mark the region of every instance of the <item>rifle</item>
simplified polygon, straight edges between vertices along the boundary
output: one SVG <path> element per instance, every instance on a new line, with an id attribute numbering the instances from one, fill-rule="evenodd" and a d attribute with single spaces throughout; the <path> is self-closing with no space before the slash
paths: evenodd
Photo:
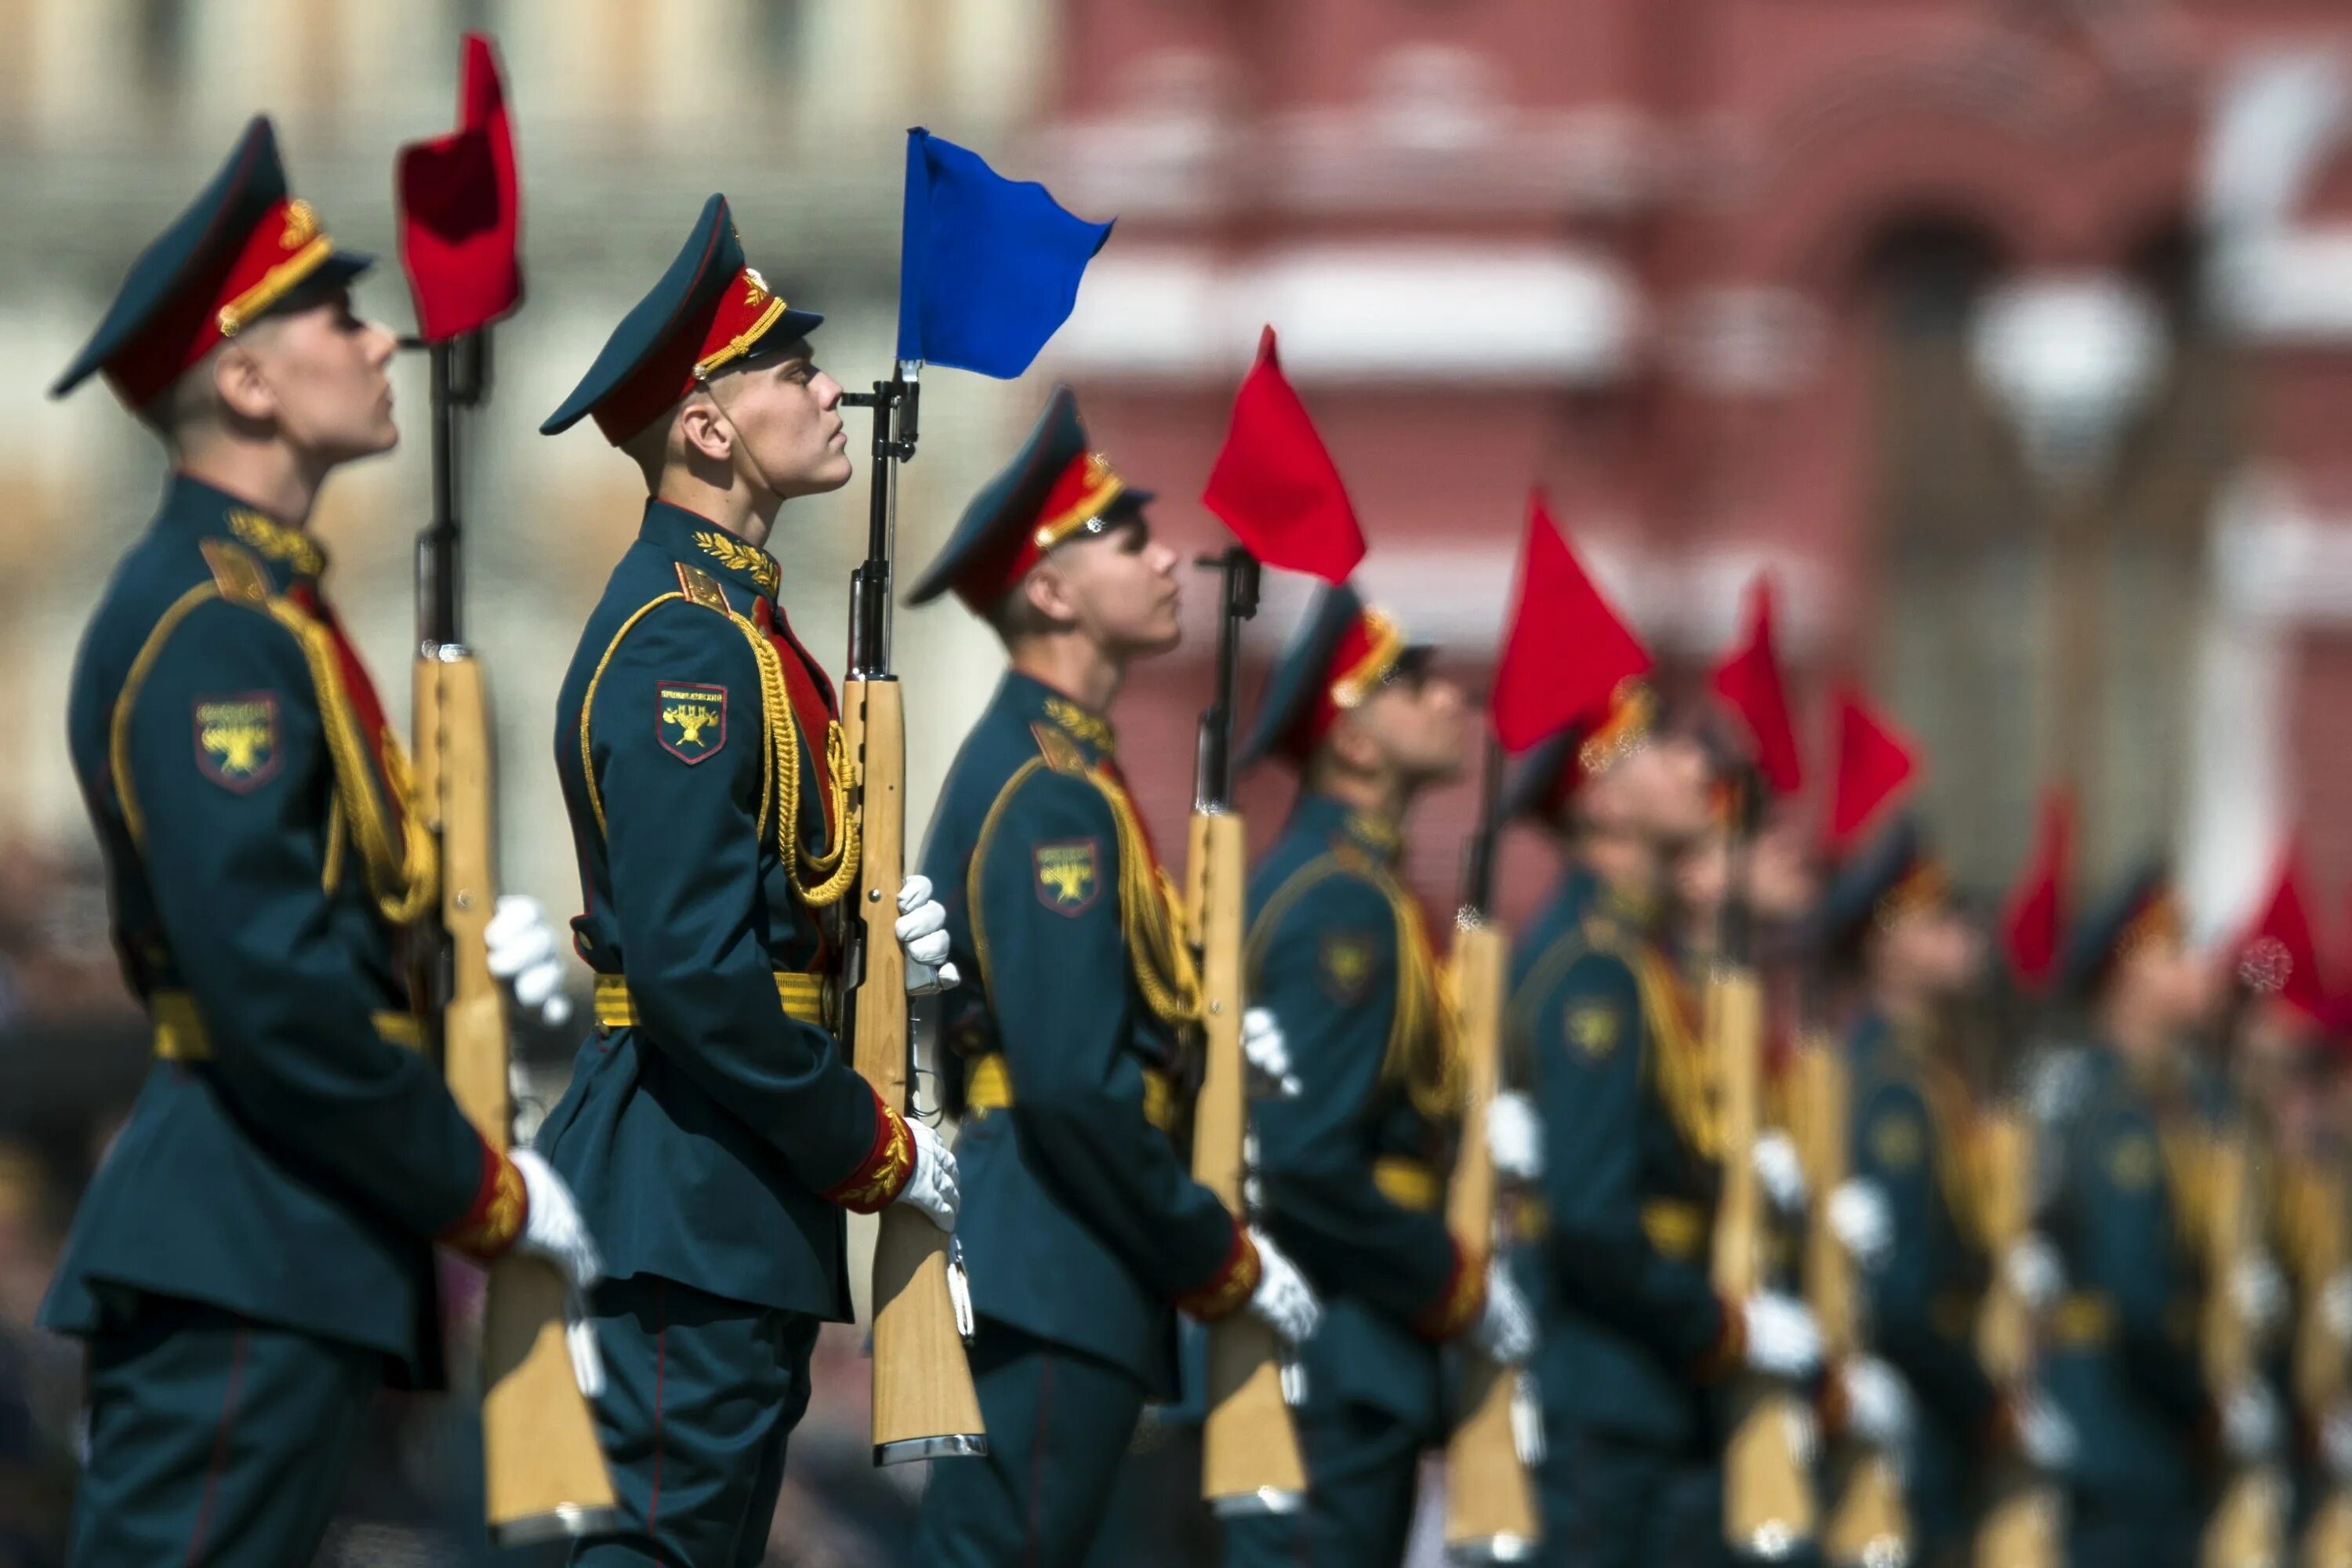
<path id="1" fill-rule="evenodd" d="M 2315 1420 L 2322 1420 L 2346 1396 L 2349 1384 L 2345 1347 L 2327 1322 L 2323 1302 L 2326 1287 L 2352 1259 L 2352 1237 L 2348 1237 L 2341 1166 L 2326 1156 L 2298 1159 L 2289 1167 L 2284 1200 L 2299 1237 L 2298 1305 L 2293 1362 L 2296 1405 Z M 2303 1533 L 2301 1561 L 2310 1568 L 2352 1568 L 2352 1488 L 2330 1480 Z"/>
<path id="2" fill-rule="evenodd" d="M 1805 1290 L 1821 1327 L 1826 1361 L 1832 1365 L 1860 1349 L 1864 1332 L 1853 1263 L 1827 1222 L 1829 1198 L 1850 1174 L 1851 1085 L 1847 1064 L 1830 1039 L 1816 1037 L 1797 1056 L 1796 1121 L 1811 1197 L 1803 1262 Z M 1897 1467 L 1892 1456 L 1878 1448 L 1849 1444 L 1832 1455 L 1824 1481 L 1823 1552 L 1832 1568 L 1907 1562 L 1909 1528 Z"/>
<path id="3" fill-rule="evenodd" d="M 1996 1268 L 1980 1311 L 1977 1340 L 1979 1357 L 1995 1385 L 2011 1395 L 2032 1383 L 2038 1328 L 2031 1304 L 2011 1286 L 2000 1263 L 2031 1229 L 2035 1152 L 2032 1122 L 2021 1108 L 2011 1106 L 1987 1113 L 1978 1129 L 1978 1156 L 1984 1176 L 1986 1239 Z M 2053 1568 L 2063 1561 L 2061 1492 L 2055 1484 L 2014 1455 L 2000 1459 L 1991 1477 L 1990 1495 L 1975 1536 L 1974 1562 L 1978 1568 Z"/>
<path id="4" fill-rule="evenodd" d="M 1759 977 L 1751 961 L 1745 866 L 1762 803 L 1759 781 L 1750 773 L 1737 782 L 1731 871 L 1717 963 L 1708 983 L 1705 1016 L 1707 1054 L 1719 1076 L 1723 1184 L 1714 1236 L 1712 1279 L 1727 1310 L 1735 1312 L 1765 1282 L 1769 1225 L 1751 1152 L 1759 1130 L 1762 1092 L 1763 998 Z M 1815 1500 L 1797 1439 L 1811 1417 L 1797 1392 L 1778 1380 L 1742 1371 L 1731 1384 L 1725 1469 L 1724 1531 L 1733 1550 L 1771 1560 L 1786 1559 L 1815 1537 Z"/>
<path id="5" fill-rule="evenodd" d="M 2201 1330 L 2202 1356 L 2210 1386 L 2219 1391 L 2263 1374 L 2262 1344 L 2233 1298 L 2232 1275 L 2262 1244 L 2266 1207 L 2256 1165 L 2256 1141 L 2248 1112 L 2239 1108 L 2215 1133 L 2206 1153 L 2208 1218 L 2205 1316 Z M 2286 1479 L 2275 1461 L 2231 1466 L 2207 1526 L 2202 1562 L 2210 1568 L 2258 1568 L 2282 1561 L 2285 1540 Z"/>
<path id="6" fill-rule="evenodd" d="M 1486 1140 L 1487 1110 L 1500 1087 L 1508 952 L 1508 932 L 1490 918 L 1503 763 L 1501 744 L 1489 735 L 1479 816 L 1470 845 L 1451 965 L 1467 1090 L 1461 1138 L 1448 1189 L 1447 1220 L 1458 1246 L 1469 1258 L 1486 1258 L 1498 1247 L 1497 1180 Z M 1456 1563 L 1509 1563 L 1528 1559 L 1542 1531 L 1530 1479 L 1518 1447 L 1515 1416 L 1521 1374 L 1475 1352 L 1465 1352 L 1461 1400 L 1463 1416 L 1448 1438 L 1446 1539 L 1448 1556 Z"/>
<path id="7" fill-rule="evenodd" d="M 872 394 L 844 394 L 844 405 L 874 409 L 868 552 L 852 576 L 848 668 L 842 689 L 842 719 L 861 844 L 857 889 L 846 924 L 843 974 L 848 993 L 841 1024 L 856 1068 L 886 1104 L 911 1116 L 912 1044 L 903 956 L 893 930 L 905 859 L 905 735 L 901 689 L 890 668 L 897 463 L 913 457 L 918 438 L 919 361 L 898 361 L 890 380 L 874 382 Z M 872 1277 L 872 1440 L 875 1464 L 987 1452 L 984 1425 L 965 1352 L 973 1327 L 960 1245 L 915 1210 L 894 1204 L 879 1213 Z"/>
<path id="8" fill-rule="evenodd" d="M 413 677 L 416 801 L 439 846 L 440 895 L 437 918 L 422 942 L 429 1011 L 451 1094 L 487 1141 L 503 1152 L 511 1142 L 510 1048 L 503 995 L 488 965 L 485 931 L 496 903 L 491 778 L 492 743 L 482 670 L 461 636 L 457 410 L 479 406 L 490 385 L 487 330 L 429 344 L 434 512 L 416 546 L 419 656 Z M 565 1281 L 542 1259 L 509 1257 L 488 1266 L 482 1340 L 482 1415 L 488 1529 L 494 1542 L 504 1545 L 592 1532 L 609 1524 L 614 1500 L 587 1403 L 579 1391 L 565 1338 Z"/>
<path id="9" fill-rule="evenodd" d="M 1245 834 L 1244 820 L 1233 808 L 1232 730 L 1240 626 L 1257 608 L 1259 563 L 1237 544 L 1197 563 L 1219 572 L 1221 589 L 1214 696 L 1200 718 L 1195 803 L 1189 825 L 1185 895 L 1186 934 L 1201 955 L 1203 1008 L 1203 1078 L 1194 1106 L 1192 1174 L 1236 1214 L 1244 1212 L 1247 1129 L 1246 1066 L 1240 1045 L 1244 998 Z M 1235 1312 L 1209 1326 L 1207 1405 L 1202 1434 L 1202 1496 L 1221 1516 L 1295 1512 L 1304 1501 L 1307 1477 L 1282 1386 L 1281 1351 L 1272 1329 L 1251 1312 Z"/>

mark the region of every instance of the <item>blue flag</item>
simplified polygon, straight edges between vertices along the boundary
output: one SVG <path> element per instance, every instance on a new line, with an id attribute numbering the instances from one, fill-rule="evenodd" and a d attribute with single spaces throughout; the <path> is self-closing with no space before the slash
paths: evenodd
<path id="1" fill-rule="evenodd" d="M 1005 180 L 971 152 L 916 128 L 908 132 L 903 228 L 898 356 L 1011 380 L 1021 375 L 1072 310 L 1084 268 L 1109 236 L 1111 225 L 1084 222 L 1059 205 L 1041 184 Z"/>

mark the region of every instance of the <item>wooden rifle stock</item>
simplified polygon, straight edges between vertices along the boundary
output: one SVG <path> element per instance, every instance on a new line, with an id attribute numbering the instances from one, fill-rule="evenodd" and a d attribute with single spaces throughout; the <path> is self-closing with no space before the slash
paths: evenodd
<path id="1" fill-rule="evenodd" d="M 2234 1298 L 2233 1274 L 2262 1243 L 2263 1209 L 2251 1130 L 2241 1114 L 2216 1134 L 2206 1152 L 2208 1251 L 2202 1352 L 2209 1385 L 2218 1393 L 2263 1373 L 2261 1344 Z M 2206 1568 L 2269 1568 L 2282 1561 L 2285 1532 L 2285 1478 L 2275 1462 L 2231 1465 L 2207 1526 L 2202 1561 Z"/>
<path id="2" fill-rule="evenodd" d="M 2348 1378 L 2345 1346 L 2327 1322 L 2323 1299 L 2327 1286 L 2352 1260 L 2352 1238 L 2347 1238 L 2345 1194 L 2339 1168 L 2328 1161 L 2297 1160 L 2288 1170 L 2284 1200 L 2301 1245 L 2298 1248 L 2296 1335 L 2293 1352 L 2293 1380 L 2297 1407 L 2314 1420 L 2320 1420 L 2347 1396 Z M 2303 1534 L 2300 1558 L 2305 1568 L 2352 1568 L 2352 1489 L 2330 1479 Z"/>
<path id="3" fill-rule="evenodd" d="M 1993 1262 L 1992 1279 L 1980 1310 L 1977 1340 L 1979 1358 L 1995 1386 L 2013 1398 L 2033 1382 L 2037 1330 L 2031 1306 L 2009 1283 L 2001 1260 L 2031 1230 L 2035 1154 L 2030 1124 L 2021 1110 L 2006 1108 L 1987 1113 L 1978 1127 L 1976 1158 L 1983 1179 L 1985 1237 Z M 1974 1568 L 2056 1568 L 2063 1560 L 2061 1495 L 2058 1487 L 2012 1453 L 1995 1461 L 1987 1505 L 1975 1534 Z"/>
<path id="4" fill-rule="evenodd" d="M 1828 1365 L 1864 1350 L 1853 1262 L 1827 1222 L 1829 1198 L 1849 1176 L 1851 1090 L 1846 1063 L 1832 1044 L 1817 1038 L 1797 1056 L 1796 1121 L 1811 1200 L 1803 1261 L 1805 1291 L 1821 1327 Z M 1906 1562 L 1909 1552 L 1909 1523 L 1895 1459 L 1882 1449 L 1848 1441 L 1831 1451 L 1823 1485 L 1822 1550 L 1831 1568 L 1876 1568 Z"/>
<path id="5" fill-rule="evenodd" d="M 984 1450 L 978 1443 L 984 1429 L 949 1284 L 951 1237 L 913 1208 L 893 1204 L 878 1215 L 872 1285 L 872 1439 L 877 1463 Z M 848 1002 L 855 1065 L 886 1104 L 909 1114 L 909 1044 L 904 956 L 894 933 L 898 890 L 903 878 L 904 805 L 904 728 L 900 689 L 894 679 L 854 679 L 844 683 L 844 735 L 856 771 L 861 856 L 855 917 L 866 923 L 861 973 Z"/>
<path id="6" fill-rule="evenodd" d="M 1530 1477 L 1518 1451 L 1513 1417 L 1518 1374 L 1473 1352 L 1465 1352 L 1461 1418 L 1448 1441 L 1445 1542 L 1454 1562 L 1517 1562 L 1528 1557 L 1541 1532 Z M 1459 1149 L 1448 1189 L 1447 1223 L 1465 1256 L 1476 1259 L 1492 1256 L 1497 1242 L 1497 1180 L 1486 1141 L 1486 1115 L 1500 1085 L 1507 949 L 1507 934 L 1497 926 L 1472 919 L 1458 928 L 1452 958 L 1467 1094 Z"/>
<path id="7" fill-rule="evenodd" d="M 1246 858 L 1244 819 L 1230 811 L 1197 808 L 1190 821 L 1186 870 L 1186 910 L 1189 938 L 1200 951 L 1202 986 L 1204 1070 L 1193 1113 L 1192 1174 L 1237 1215 L 1243 1214 L 1247 1104 L 1246 1067 L 1242 1049 Z M 1208 1328 L 1208 1386 L 1202 1437 L 1202 1497 L 1222 1514 L 1295 1510 L 1302 1502 L 1307 1482 L 1290 1414 L 1284 1399 L 1278 1343 L 1271 1327 L 1251 1311 L 1234 1312 Z"/>
<path id="8" fill-rule="evenodd" d="M 433 1005 L 432 1028 L 452 1096 L 488 1143 L 504 1152 L 511 1143 L 510 1045 L 502 989 L 488 969 L 486 931 L 497 903 L 491 732 L 484 673 L 460 636 L 457 409 L 481 403 L 489 383 L 489 335 L 480 331 L 429 345 L 433 518 L 417 542 L 419 656 L 413 677 L 415 797 L 439 850 L 437 928 L 422 953 L 423 991 Z M 610 1523 L 615 1500 L 587 1401 L 579 1389 L 565 1336 L 567 1284 L 551 1262 L 510 1255 L 488 1268 L 481 1351 L 486 1521 L 492 1542 L 504 1545 L 590 1533 Z"/>
<path id="9" fill-rule="evenodd" d="M 1723 963 L 1710 982 L 1706 1015 L 1708 1053 L 1718 1075 L 1723 1145 L 1722 1192 L 1714 1237 L 1713 1279 L 1727 1310 L 1737 1311 L 1764 1283 L 1768 1225 L 1752 1155 L 1760 1122 L 1763 1005 L 1759 978 L 1752 968 Z M 1735 1374 L 1728 1408 L 1729 1436 L 1725 1461 L 1724 1527 L 1733 1550 L 1771 1561 L 1786 1560 L 1816 1537 L 1816 1507 L 1801 1449 L 1801 1436 L 1811 1417 L 1800 1395 L 1783 1382 L 1743 1371 Z"/>
<path id="10" fill-rule="evenodd" d="M 843 404 L 874 409 L 868 553 L 853 575 L 849 670 L 843 685 L 842 721 L 862 850 L 849 917 L 847 975 L 853 984 L 843 1016 L 855 1067 L 885 1104 L 910 1117 L 911 1045 L 904 955 L 894 932 L 905 855 L 905 731 L 901 688 L 888 668 L 896 464 L 914 451 L 918 389 L 911 363 L 902 363 L 890 381 L 875 383 L 872 395 L 844 395 Z M 876 1464 L 987 1452 L 985 1429 L 968 1362 L 951 1277 L 961 1274 L 955 1241 L 911 1207 L 892 1203 L 878 1214 L 871 1295 L 873 1454 Z"/>

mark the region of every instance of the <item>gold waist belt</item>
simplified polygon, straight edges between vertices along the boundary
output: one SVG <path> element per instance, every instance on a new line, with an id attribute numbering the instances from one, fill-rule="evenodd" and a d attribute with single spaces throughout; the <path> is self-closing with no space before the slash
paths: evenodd
<path id="1" fill-rule="evenodd" d="M 179 1062 L 209 1060 L 215 1056 L 209 1036 L 190 993 L 176 989 L 152 993 L 146 1000 L 153 1027 L 153 1053 L 158 1059 Z M 423 1021 L 410 1013 L 381 1009 L 371 1014 L 371 1024 L 378 1037 L 411 1050 L 423 1048 Z"/>
<path id="2" fill-rule="evenodd" d="M 979 1115 L 1007 1108 L 1015 1102 L 1007 1062 L 1001 1052 L 989 1052 L 969 1061 L 964 1095 L 967 1114 Z M 1171 1131 L 1176 1122 L 1176 1094 L 1172 1080 L 1165 1073 L 1148 1068 L 1144 1069 L 1144 1113 L 1148 1121 L 1164 1133 Z"/>
<path id="3" fill-rule="evenodd" d="M 2049 1337 L 2053 1345 L 2084 1347 L 2103 1344 L 2114 1336 L 2116 1317 L 2112 1300 L 2103 1294 L 2078 1292 L 2062 1297 L 2051 1312 L 2048 1323 Z"/>
<path id="4" fill-rule="evenodd" d="M 773 976 L 782 1009 L 789 1017 L 805 1023 L 829 1027 L 828 976 L 801 972 L 776 972 Z M 596 1024 L 606 1029 L 635 1026 L 640 1023 L 638 1009 L 624 975 L 598 974 L 594 982 L 593 1006 Z"/>
<path id="5" fill-rule="evenodd" d="M 1443 1184 L 1437 1173 L 1425 1162 L 1407 1156 L 1385 1155 L 1375 1158 L 1372 1181 L 1381 1193 L 1400 1207 L 1423 1214 L 1437 1210 L 1443 1195 Z"/>
<path id="6" fill-rule="evenodd" d="M 1639 1212 L 1642 1227 L 1651 1245 L 1661 1253 L 1678 1259 L 1688 1259 L 1699 1254 L 1707 1234 L 1707 1216 L 1702 1205 L 1685 1200 L 1655 1199 L 1643 1202 Z"/>

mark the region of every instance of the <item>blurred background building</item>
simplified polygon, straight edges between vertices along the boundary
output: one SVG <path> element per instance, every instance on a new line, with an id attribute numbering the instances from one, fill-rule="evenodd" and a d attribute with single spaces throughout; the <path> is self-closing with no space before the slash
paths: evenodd
<path id="1" fill-rule="evenodd" d="M 156 491 L 153 443 L 97 389 L 60 405 L 43 395 L 135 253 L 209 174 L 248 113 L 276 115 L 295 181 L 345 240 L 388 251 L 393 150 L 447 125 L 459 32 L 499 38 L 518 116 L 530 302 L 498 335 L 499 390 L 476 437 L 469 625 L 498 684 L 507 879 L 567 912 L 577 896 L 551 767 L 552 696 L 582 620 L 637 515 L 635 474 L 586 425 L 553 441 L 533 432 L 717 189 L 733 199 L 751 257 L 788 298 L 827 311 L 820 357 L 852 386 L 886 369 L 894 307 L 902 128 L 926 122 L 1118 228 L 1040 372 L 1013 387 L 948 371 L 926 378 L 923 453 L 904 476 L 901 550 L 919 561 L 1060 375 L 1076 384 L 1097 438 L 1189 548 L 1215 537 L 1195 497 L 1261 323 L 1268 321 L 1353 489 L 1373 550 L 1366 581 L 1477 684 L 1499 632 L 1521 508 L 1534 481 L 1686 692 L 1732 633 L 1740 593 L 1759 567 L 1776 574 L 1811 736 L 1829 682 L 1861 679 L 1929 754 L 1925 802 L 1967 883 L 1998 888 L 2021 858 L 2042 782 L 2074 782 L 2093 872 L 2149 844 L 2175 850 L 2209 930 L 2238 914 L 2298 827 L 2336 935 L 2352 868 L 2352 18 L 2327 0 L 0 0 L 0 1310 L 22 1326 L 63 1211 L 144 1060 L 144 1036 L 116 983 L 60 710 L 82 615 Z M 398 701 L 411 635 L 407 546 L 427 504 L 424 445 L 415 441 L 331 487 L 319 526 L 336 556 L 331 587 Z M 919 812 L 999 667 L 990 639 L 950 605 L 901 619 Z M 1207 693 L 1206 638 L 1139 677 L 1120 712 L 1129 772 L 1166 841 L 1189 804 L 1192 717 Z M 865 498 L 856 486 L 784 517 L 785 603 L 814 648 L 837 649 Z M 48 1474 L 66 1442 L 71 1370 L 22 1334 L 0 1353 L 0 1473 Z M 779 1557 L 798 1563 L 883 1560 L 894 1518 L 886 1483 Z M 1412 872 L 1444 899 L 1470 810 L 1465 785 L 1422 819 Z M 1302 597 L 1276 584 L 1250 642 L 1250 691 Z M 824 1412 L 804 1454 L 824 1468 L 859 1439 L 855 1408 Z M 364 308 L 404 328 L 410 308 L 390 265 L 362 285 Z M 1289 782 L 1255 777 L 1244 801 L 1269 833 Z M 1549 865 L 1514 854 L 1506 906 L 1531 898 Z M 0 1564 L 26 1497 L 0 1478 Z M 398 382 L 413 421 L 425 405 L 421 363 Z M 534 1043 L 558 1079 L 569 1040 Z"/>

